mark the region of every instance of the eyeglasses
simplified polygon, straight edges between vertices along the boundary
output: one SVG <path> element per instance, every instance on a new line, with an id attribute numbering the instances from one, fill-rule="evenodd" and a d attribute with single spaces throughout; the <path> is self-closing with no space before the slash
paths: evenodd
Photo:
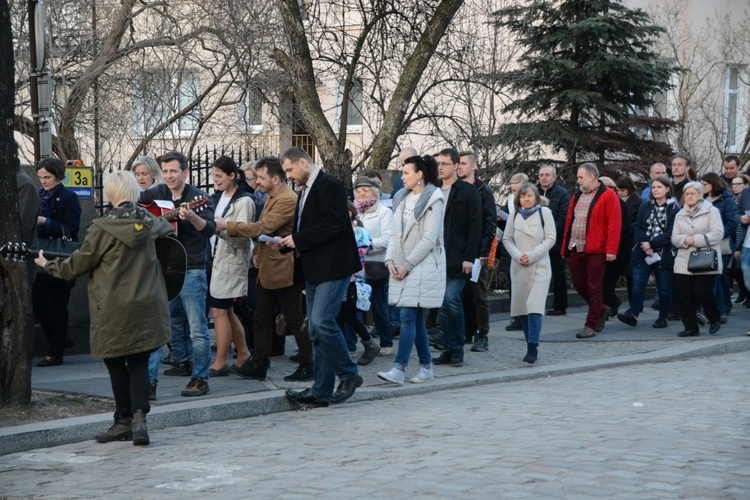
<path id="1" fill-rule="evenodd" d="M 746 184 L 743 182 L 732 182 L 732 186 L 743 186 Z"/>
<path id="2" fill-rule="evenodd" d="M 688 191 L 683 193 L 683 196 L 688 197 L 697 196 L 701 196 L 695 191 Z"/>
<path id="3" fill-rule="evenodd" d="M 355 192 L 370 192 L 372 188 L 368 187 L 364 187 L 360 186 L 355 188 Z"/>

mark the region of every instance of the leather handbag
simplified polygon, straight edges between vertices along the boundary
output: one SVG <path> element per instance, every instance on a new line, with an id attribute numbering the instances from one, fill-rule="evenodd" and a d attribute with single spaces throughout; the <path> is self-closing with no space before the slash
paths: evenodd
<path id="1" fill-rule="evenodd" d="M 64 225 L 62 231 L 63 235 L 62 238 L 36 238 L 36 252 L 41 249 L 45 252 L 67 254 L 71 254 L 81 246 L 81 242 L 74 242 L 68 235 L 67 229 Z M 37 266 L 37 274 L 46 274 L 44 268 Z"/>
<path id="2" fill-rule="evenodd" d="M 390 274 L 384 263 L 379 261 L 365 261 L 364 263 L 365 277 L 367 282 L 372 285 L 383 285 L 387 284 L 390 277 Z"/>
<path id="3" fill-rule="evenodd" d="M 707 237 L 704 236 L 707 246 L 705 249 L 697 249 L 690 253 L 688 261 L 688 272 L 693 273 L 704 273 L 716 271 L 718 270 L 718 255 L 716 250 L 712 248 Z"/>

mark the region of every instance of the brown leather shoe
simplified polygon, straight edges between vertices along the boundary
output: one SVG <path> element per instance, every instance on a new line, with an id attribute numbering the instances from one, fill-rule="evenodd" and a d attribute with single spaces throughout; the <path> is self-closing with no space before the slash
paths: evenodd
<path id="1" fill-rule="evenodd" d="M 592 337 L 596 335 L 596 332 L 590 328 L 586 327 L 576 334 L 576 337 L 580 339 L 584 338 L 588 338 Z"/>
<path id="2" fill-rule="evenodd" d="M 38 367 L 44 367 L 62 365 L 63 363 L 63 358 L 60 356 L 51 356 L 47 355 L 39 362 L 37 364 Z"/>

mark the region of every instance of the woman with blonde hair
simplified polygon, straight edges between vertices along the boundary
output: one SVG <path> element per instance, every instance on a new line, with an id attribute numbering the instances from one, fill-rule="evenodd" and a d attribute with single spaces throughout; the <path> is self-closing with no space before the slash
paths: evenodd
<path id="1" fill-rule="evenodd" d="M 133 162 L 131 170 L 141 190 L 144 190 L 155 185 L 160 184 L 164 182 L 162 172 L 160 167 L 154 158 L 147 156 L 141 156 Z"/>
<path id="2" fill-rule="evenodd" d="M 115 171 L 105 179 L 104 194 L 115 206 L 106 216 L 93 221 L 80 248 L 66 259 L 47 260 L 41 251 L 35 262 L 55 278 L 70 280 L 88 273 L 91 355 L 103 359 L 110 376 L 116 407 L 113 424 L 108 430 L 95 435 L 99 443 L 132 439 L 134 445 L 149 445 L 146 416 L 150 409 L 149 394 L 148 360 L 151 352 L 163 346 L 171 338 L 171 330 L 166 287 L 156 254 L 155 243 L 157 239 L 176 235 L 166 220 L 154 217 L 143 208 L 135 204 L 139 197 L 139 186 L 132 174 L 126 171 Z"/>

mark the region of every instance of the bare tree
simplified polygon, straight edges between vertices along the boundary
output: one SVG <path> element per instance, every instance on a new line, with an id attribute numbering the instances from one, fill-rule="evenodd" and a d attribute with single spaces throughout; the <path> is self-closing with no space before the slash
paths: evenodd
<path id="1" fill-rule="evenodd" d="M 30 405 L 31 389 L 31 340 L 33 336 L 33 324 L 31 314 L 31 293 L 26 264 L 12 262 L 0 256 L 0 407 L 22 407 Z M 18 156 L 12 127 L 0 127 L 0 213 L 5 214 L 0 219 L 0 241 L 21 241 L 21 234 L 16 180 L 16 170 L 18 163 Z M 13 121 L 15 86 L 14 49 L 11 25 L 10 8 L 7 0 L 0 0 L 0 121 L 7 124 Z"/>

